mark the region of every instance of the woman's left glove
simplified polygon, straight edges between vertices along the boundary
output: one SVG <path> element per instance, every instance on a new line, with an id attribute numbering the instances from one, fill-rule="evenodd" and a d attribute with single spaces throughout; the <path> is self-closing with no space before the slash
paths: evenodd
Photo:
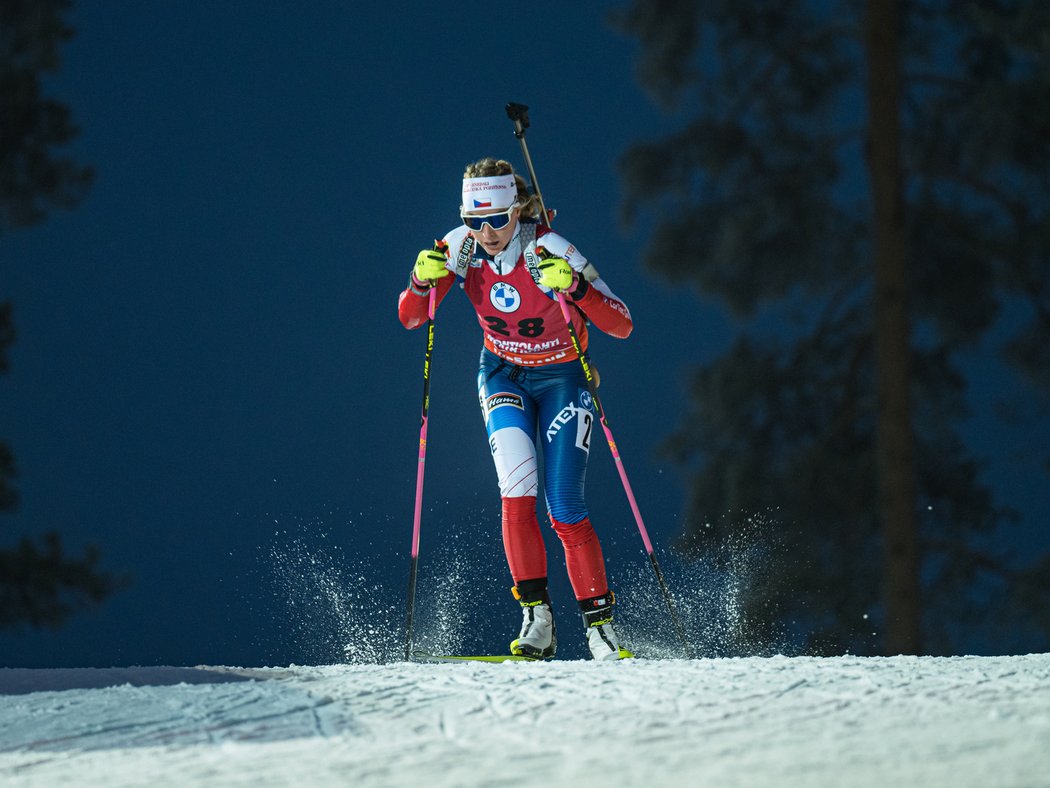
<path id="1" fill-rule="evenodd" d="M 537 267 L 539 271 L 539 284 L 556 291 L 568 293 L 575 289 L 577 281 L 577 275 L 570 266 L 566 259 L 558 257 L 550 257 L 543 260 Z"/>

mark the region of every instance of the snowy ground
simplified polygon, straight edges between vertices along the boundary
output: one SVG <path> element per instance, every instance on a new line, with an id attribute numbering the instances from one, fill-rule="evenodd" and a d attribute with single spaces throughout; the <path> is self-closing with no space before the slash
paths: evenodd
<path id="1" fill-rule="evenodd" d="M 1050 785 L 1050 655 L 983 658 L 767 658 L 629 661 L 613 665 L 579 662 L 438 665 L 404 664 L 272 668 L 172 667 L 65 670 L 0 669 L 0 782 L 4 785 L 209 785 L 498 786 L 514 785 L 729 786 L 1046 786 Z"/>

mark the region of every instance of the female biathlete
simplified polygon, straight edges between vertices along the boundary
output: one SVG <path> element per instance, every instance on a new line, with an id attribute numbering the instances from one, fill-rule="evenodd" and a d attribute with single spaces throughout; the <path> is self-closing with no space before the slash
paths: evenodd
<path id="1" fill-rule="evenodd" d="M 548 590 L 546 552 L 537 517 L 536 498 L 538 493 L 537 444 L 543 447 L 545 463 L 544 491 L 549 518 L 563 545 L 569 577 L 583 616 L 589 650 L 597 661 L 630 656 L 620 645 L 613 626 L 613 596 L 607 585 L 603 554 L 584 501 L 585 472 L 597 414 L 554 290 L 566 295 L 582 351 L 586 352 L 588 322 L 615 338 L 626 338 L 634 327 L 628 309 L 600 279 L 596 270 L 571 243 L 538 222 L 541 207 L 508 162 L 487 157 L 467 166 L 462 183 L 462 225 L 448 232 L 434 249 L 419 252 L 408 287 L 399 298 L 399 317 L 405 328 L 414 329 L 427 322 L 429 291 L 436 286 L 438 304 L 457 281 L 476 310 L 484 339 L 478 379 L 479 398 L 501 492 L 503 544 L 523 618 L 520 634 L 509 646 L 513 654 L 549 659 L 556 651 L 556 632 Z"/>

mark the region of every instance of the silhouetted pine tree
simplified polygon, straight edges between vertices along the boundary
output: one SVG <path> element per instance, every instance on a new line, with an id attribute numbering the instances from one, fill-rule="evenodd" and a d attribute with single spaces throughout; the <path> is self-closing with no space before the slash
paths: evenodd
<path id="1" fill-rule="evenodd" d="M 675 458 L 694 469 L 683 547 L 720 555 L 713 545 L 753 540 L 775 549 L 766 578 L 752 588 L 745 612 L 756 636 L 787 627 L 815 653 L 952 651 L 975 623 L 1006 614 L 1000 606 L 1023 599 L 1029 612 L 1045 609 L 1049 583 L 1037 563 L 1024 570 L 991 540 L 1008 512 L 995 506 L 956 427 L 967 412 L 957 356 L 984 336 L 1005 308 L 1029 310 L 1006 352 L 1050 390 L 1050 145 L 1050 6 L 1035 0 L 1011 2 L 840 2 L 636 0 L 617 21 L 642 42 L 639 76 L 658 102 L 684 119 L 681 129 L 663 139 L 634 146 L 622 160 L 628 219 L 646 207 L 656 218 L 646 266 L 728 306 L 743 326 L 729 353 L 695 372 L 687 417 L 669 445 Z M 1003 590 L 995 600 L 972 591 L 980 583 Z M 775 509 L 775 518 L 745 515 Z"/>
<path id="2" fill-rule="evenodd" d="M 92 180 L 92 171 L 57 153 L 57 149 L 73 140 L 77 133 L 67 107 L 43 95 L 41 77 L 59 67 L 59 45 L 74 34 L 63 18 L 70 4 L 61 0 L 3 0 L 0 4 L 0 236 L 11 230 L 30 226 L 43 220 L 51 207 L 72 208 L 78 203 Z M 21 625 L 58 626 L 76 609 L 101 602 L 123 583 L 123 579 L 98 569 L 98 551 L 90 546 L 82 558 L 66 557 L 58 533 L 50 532 L 38 541 L 23 536 L 14 548 L 0 550 L 0 629 Z M 0 512 L 13 510 L 19 501 L 13 483 L 17 472 L 13 452 L 0 441 Z M 15 338 L 11 302 L 0 303 L 0 373 L 8 371 L 7 350 Z"/>

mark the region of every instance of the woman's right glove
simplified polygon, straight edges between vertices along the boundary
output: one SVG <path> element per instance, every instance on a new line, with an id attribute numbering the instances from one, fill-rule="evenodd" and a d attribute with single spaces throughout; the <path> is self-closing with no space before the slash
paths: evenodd
<path id="1" fill-rule="evenodd" d="M 434 249 L 422 250 L 417 257 L 413 272 L 414 281 L 419 287 L 431 286 L 435 281 L 448 275 L 450 271 L 446 268 L 447 257 L 442 252 Z"/>
<path id="2" fill-rule="evenodd" d="M 539 274 L 538 283 L 543 286 L 570 296 L 575 301 L 583 297 L 587 290 L 588 286 L 585 278 L 572 269 L 568 261 L 564 258 L 553 256 L 542 247 L 537 247 L 536 251 L 543 262 L 537 266 Z"/>
<path id="3" fill-rule="evenodd" d="M 571 290 L 575 283 L 574 273 L 566 259 L 559 257 L 546 257 L 537 267 L 539 271 L 539 284 L 556 291 L 563 292 Z"/>

